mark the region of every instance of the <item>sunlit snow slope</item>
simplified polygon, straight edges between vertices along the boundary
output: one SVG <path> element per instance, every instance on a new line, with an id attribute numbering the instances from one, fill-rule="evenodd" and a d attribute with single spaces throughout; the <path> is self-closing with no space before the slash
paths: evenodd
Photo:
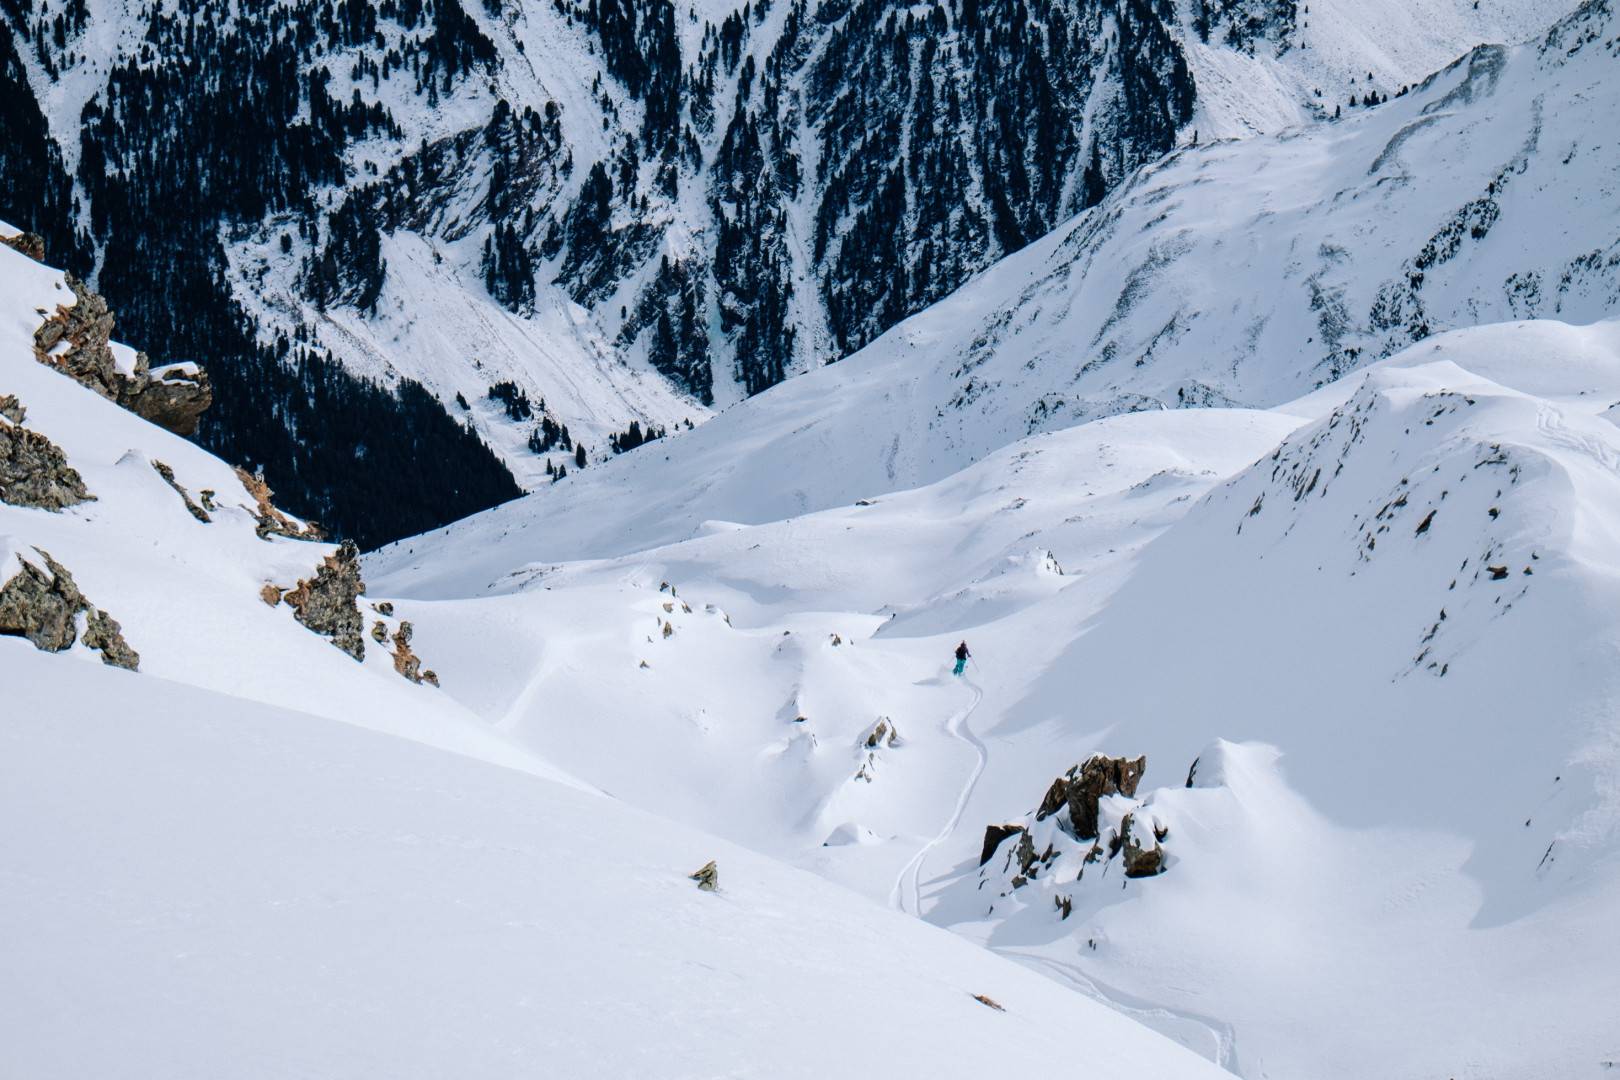
<path id="1" fill-rule="evenodd" d="M 438 690 L 399 678 L 387 647 L 366 637 L 361 664 L 262 599 L 264 586 L 310 576 L 332 546 L 256 534 L 254 498 L 228 466 L 35 360 L 32 333 L 46 313 L 72 300 L 59 273 L 0 246 L 0 627 L 0 971 L 0 1073 L 28 1077 L 863 1076 L 991 1074 L 1013 1047 L 1063 1035 L 1084 1040 L 1099 1069 L 1174 1077 L 1215 1077 L 1215 1069 L 1150 1031 L 980 948 L 799 871 L 585 789 Z M 20 608 L 44 611 L 44 601 L 8 583 L 51 564 L 45 551 L 139 654 L 139 671 L 110 668 L 86 644 L 87 614 L 68 616 L 78 642 L 51 653 L 10 632 Z M 93 498 L 59 511 L 26 504 L 40 475 L 30 456 L 47 439 Z M 416 616 L 416 604 L 363 599 L 366 621 Z M 719 892 L 701 892 L 687 876 L 711 858 L 719 861 Z"/>
<path id="2" fill-rule="evenodd" d="M 1596 1076 L 1610 1048 L 1620 937 L 1608 915 L 1620 896 L 1615 784 L 1620 433 L 1606 414 L 1620 401 L 1620 326 L 1523 322 L 1444 334 L 1274 412 L 1216 409 L 1137 413 L 1025 439 L 934 485 L 760 525 L 708 522 L 690 540 L 637 546 L 658 524 L 628 482 L 590 524 L 629 549 L 597 561 L 546 557 L 581 538 L 562 520 L 492 532 L 488 517 L 373 558 L 389 591 L 422 594 L 415 609 L 452 694 L 518 740 L 633 803 L 692 822 L 921 914 L 1121 1009 L 1244 1076 Z M 1053 777 L 1095 753 L 1148 757 L 1138 799 L 1109 802 L 1105 821 L 1130 811 L 1163 832 L 1164 874 L 1126 879 L 1104 840 L 1095 864 L 1062 852 L 1020 873 L 1011 840 L 980 870 L 984 827 L 1030 816 Z M 950 651 L 965 636 L 975 656 L 964 679 L 949 676 Z M 1037 857 L 1063 823 L 1033 823 Z"/>

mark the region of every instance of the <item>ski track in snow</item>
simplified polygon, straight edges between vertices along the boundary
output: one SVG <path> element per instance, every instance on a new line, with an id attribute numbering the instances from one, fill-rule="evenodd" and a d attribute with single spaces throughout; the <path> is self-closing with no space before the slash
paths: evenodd
<path id="1" fill-rule="evenodd" d="M 890 905 L 902 912 L 921 918 L 920 893 L 920 878 L 922 867 L 931 851 L 955 833 L 973 791 L 985 769 L 988 755 L 983 743 L 968 727 L 968 723 L 983 698 L 983 689 L 963 679 L 972 696 L 967 707 L 953 716 L 946 726 L 946 732 L 954 738 L 969 745 L 976 755 L 974 768 L 959 794 L 950 818 L 939 832 L 918 850 L 897 877 L 889 898 Z M 910 908 L 905 905 L 905 894 L 910 893 Z"/>
<path id="2" fill-rule="evenodd" d="M 1231 1025 L 1214 1017 L 1173 1008 L 1128 994 L 1099 982 L 1087 974 L 1076 964 L 1055 959 L 1049 956 L 991 945 L 992 950 L 1070 986 L 1089 997 L 1141 1022 L 1163 1034 L 1163 1022 L 1167 1020 L 1195 1026 L 1207 1031 L 1214 1051 L 1214 1062 L 1223 1069 L 1238 1076 L 1244 1075 L 1238 1063 L 1234 1031 Z"/>

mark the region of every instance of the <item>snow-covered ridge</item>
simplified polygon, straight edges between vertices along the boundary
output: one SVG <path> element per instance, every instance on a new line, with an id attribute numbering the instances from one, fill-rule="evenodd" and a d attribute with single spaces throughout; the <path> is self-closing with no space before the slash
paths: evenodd
<path id="1" fill-rule="evenodd" d="M 445 535 L 509 536 L 534 559 L 600 555 L 688 537 L 705 519 L 763 522 L 940 479 L 1023 436 L 1125 411 L 1228 404 L 1275 407 L 1431 333 L 1485 321 L 1543 316 L 1583 323 L 1620 308 L 1620 202 L 1609 196 L 1620 166 L 1615 145 L 1594 134 L 1587 118 L 1619 105 L 1610 7 L 1593 2 L 1531 45 L 1477 50 L 1406 95 L 1344 120 L 1270 137 L 1185 148 L 1144 171 L 1108 201 L 979 276 L 962 289 L 837 365 L 804 375 L 667 443 L 459 525 Z M 486 544 L 468 546 L 492 566 L 521 561 Z"/>

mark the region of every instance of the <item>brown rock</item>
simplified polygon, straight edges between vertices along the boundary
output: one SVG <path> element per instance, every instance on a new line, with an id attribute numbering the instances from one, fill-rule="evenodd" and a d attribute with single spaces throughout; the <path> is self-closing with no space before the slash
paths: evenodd
<path id="1" fill-rule="evenodd" d="M 280 604 L 282 596 L 282 590 L 272 583 L 264 583 L 259 594 L 264 603 L 273 608 Z"/>
<path id="2" fill-rule="evenodd" d="M 1155 876 L 1163 871 L 1164 852 L 1155 838 L 1151 847 L 1145 846 L 1140 835 L 1141 829 L 1134 814 L 1127 814 L 1122 821 L 1120 835 L 1125 876 L 1129 878 L 1141 878 Z"/>
<path id="3" fill-rule="evenodd" d="M 257 523 L 255 533 L 263 540 L 275 535 L 303 541 L 321 541 L 325 536 L 318 525 L 312 522 L 300 525 L 273 505 L 272 499 L 273 491 L 269 488 L 262 471 L 251 474 L 238 465 L 234 471 L 247 493 L 255 500 Z"/>
<path id="4" fill-rule="evenodd" d="M 393 659 L 395 671 L 414 683 L 419 683 L 423 680 L 420 673 L 421 661 L 410 649 L 410 641 L 413 635 L 413 628 L 410 621 L 402 620 L 393 637 L 394 648 Z"/>

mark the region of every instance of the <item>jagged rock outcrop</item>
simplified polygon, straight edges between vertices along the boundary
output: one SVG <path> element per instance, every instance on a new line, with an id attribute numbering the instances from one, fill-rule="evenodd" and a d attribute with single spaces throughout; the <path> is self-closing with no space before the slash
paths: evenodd
<path id="1" fill-rule="evenodd" d="M 23 413 L 15 398 L 6 398 L 0 405 L 10 402 L 14 407 L 1 414 L 7 417 L 0 421 L 0 501 L 10 505 L 56 511 L 95 499 L 85 486 L 80 474 L 69 465 L 62 450 L 43 435 L 20 426 L 20 421 L 10 420 L 12 412 L 21 417 Z"/>
<path id="2" fill-rule="evenodd" d="M 195 433 L 199 419 L 212 402 L 212 392 L 206 373 L 194 365 L 179 365 L 153 370 L 144 353 L 137 353 L 130 373 L 119 368 L 110 343 L 115 320 L 104 299 L 70 273 L 65 278 L 76 299 L 71 306 L 59 305 L 34 333 L 35 358 L 119 405 L 172 432 L 187 437 Z"/>
<path id="3" fill-rule="evenodd" d="M 1081 765 L 1073 767 L 1052 783 L 1037 812 L 1037 820 L 1042 820 L 1065 806 L 1069 808 L 1071 821 L 1077 838 L 1094 840 L 1098 835 L 1098 801 L 1103 797 L 1116 794 L 1134 797 L 1145 769 L 1146 756 L 1130 759 L 1094 755 Z"/>
<path id="4" fill-rule="evenodd" d="M 357 547 L 347 540 L 335 552 L 327 556 L 311 578 L 301 580 L 281 598 L 294 609 L 296 619 L 313 632 L 329 637 L 334 645 L 357 660 L 364 660 L 364 622 L 358 604 L 358 597 L 365 593 L 365 585 L 361 576 Z"/>
<path id="5" fill-rule="evenodd" d="M 409 645 L 413 635 L 413 625 L 407 620 L 401 620 L 393 636 L 393 661 L 396 672 L 414 683 L 423 683 L 431 672 L 424 673 L 421 668 L 421 659 L 414 654 Z M 437 676 L 433 676 L 432 685 L 438 685 Z"/>
<path id="6" fill-rule="evenodd" d="M 26 411 L 15 395 L 0 395 L 0 416 L 18 425 L 24 423 Z"/>
<path id="7" fill-rule="evenodd" d="M 320 541 L 324 539 L 324 533 L 316 522 L 298 522 L 275 507 L 272 501 L 273 492 L 266 481 L 263 472 L 249 473 L 238 465 L 234 470 L 247 493 L 255 500 L 257 521 L 256 532 L 260 539 L 267 539 L 273 535 L 297 540 Z"/>
<path id="8" fill-rule="evenodd" d="M 85 645 L 102 653 L 104 663 L 130 670 L 138 670 L 139 656 L 123 638 L 121 625 L 104 610 L 92 607 L 88 609 L 86 627 L 82 639 Z"/>
<path id="9" fill-rule="evenodd" d="M 0 586 L 0 635 L 24 637 L 42 651 L 61 652 L 71 647 L 78 638 L 77 618 L 81 613 L 88 616 L 83 641 L 86 646 L 102 653 L 103 663 L 132 670 L 138 669 L 139 656 L 123 638 L 120 625 L 106 612 L 95 607 L 79 590 L 71 574 L 43 550 L 35 549 L 46 565 L 42 568 L 18 556 L 19 570 Z"/>
<path id="10" fill-rule="evenodd" d="M 1128 879 L 1151 878 L 1167 870 L 1170 856 L 1163 843 L 1170 833 L 1156 811 L 1153 794 L 1139 799 L 1136 795 L 1146 767 L 1145 756 L 1132 759 L 1094 755 L 1053 782 L 1039 806 L 1021 819 L 987 826 L 980 856 L 980 888 L 994 884 L 996 897 L 1022 896 L 1020 903 L 1029 903 L 1025 889 L 1038 889 L 1051 893 L 1052 909 L 1062 920 L 1073 915 L 1077 890 L 1093 888 L 1107 880 L 1111 871 Z"/>
<path id="11" fill-rule="evenodd" d="M 986 827 L 979 863 L 980 867 L 988 863 L 1003 842 L 1009 837 L 1027 832 L 1021 824 L 993 824 Z"/>

